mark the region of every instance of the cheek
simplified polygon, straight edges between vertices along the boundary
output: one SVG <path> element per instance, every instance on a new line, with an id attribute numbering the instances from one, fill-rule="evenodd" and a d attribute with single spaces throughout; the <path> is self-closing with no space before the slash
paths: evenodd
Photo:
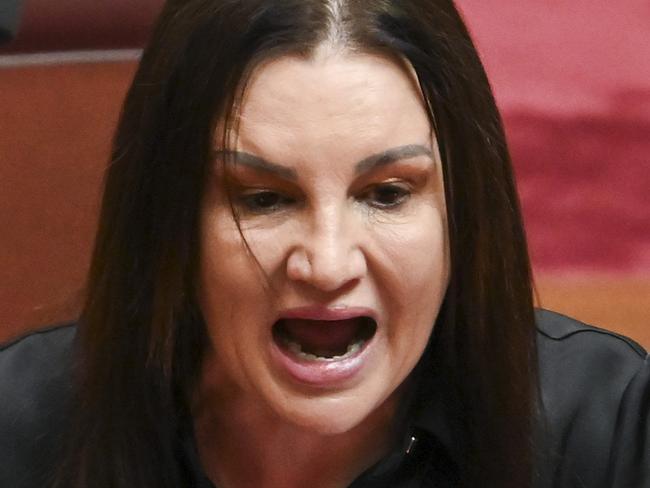
<path id="1" fill-rule="evenodd" d="M 260 271 L 257 264 L 263 265 L 278 256 L 281 244 L 267 231 L 260 232 L 257 228 L 248 228 L 244 222 L 238 227 L 228 208 L 218 208 L 213 210 L 204 212 L 201 223 L 201 273 L 204 280 L 220 286 L 227 285 L 232 288 L 241 288 L 241 283 L 258 281 L 260 277 Z"/>
<path id="2" fill-rule="evenodd" d="M 432 208 L 411 224 L 403 225 L 396 231 L 383 236 L 383 248 L 385 252 L 382 258 L 390 267 L 385 269 L 386 275 L 384 300 L 387 305 L 391 323 L 396 325 L 389 332 L 392 340 L 411 349 L 414 342 L 426 343 L 438 313 L 440 305 L 446 292 L 449 276 L 449 258 L 444 213 Z"/>
<path id="3" fill-rule="evenodd" d="M 259 321 L 259 317 L 267 315 L 263 275 L 247 250 L 241 235 L 228 209 L 221 208 L 204 211 L 201 223 L 200 285 L 198 293 L 199 304 L 206 324 L 211 348 L 215 353 L 214 370 L 220 372 L 219 377 L 226 387 L 232 380 L 237 384 L 248 384 L 245 371 L 241 368 L 232 366 L 240 364 L 239 359 L 244 351 L 257 348 L 263 338 L 260 334 L 261 329 L 245 326 Z"/>
<path id="4" fill-rule="evenodd" d="M 200 276 L 199 299 L 202 311 L 210 329 L 217 330 L 227 329 L 235 312 L 245 302 L 250 303 L 254 282 L 253 277 L 257 276 L 253 260 L 249 258 L 243 240 L 231 215 L 225 210 L 204 211 L 201 223 Z"/>
<path id="5" fill-rule="evenodd" d="M 407 224 L 400 226 L 389 233 L 385 233 L 382 237 L 385 253 L 393 267 L 393 271 L 399 283 L 399 288 L 410 294 L 416 289 L 431 290 L 431 285 L 437 285 L 446 281 L 449 265 L 447 234 L 443 212 L 433 208 L 422 213 L 422 215 Z"/>
<path id="6" fill-rule="evenodd" d="M 223 322 L 225 330 L 232 322 L 231 317 L 235 315 L 244 319 L 246 315 L 265 314 L 268 303 L 268 291 L 265 286 L 274 273 L 281 267 L 286 246 L 286 235 L 293 235 L 282 227 L 269 229 L 249 226 L 243 222 L 240 231 L 227 207 L 204 211 L 201 223 L 200 285 L 199 298 L 205 318 L 214 329 L 218 329 Z"/>
<path id="7" fill-rule="evenodd" d="M 240 256 L 243 243 L 238 235 L 238 230 L 232 218 L 226 216 L 223 212 L 216 211 L 203 213 L 201 225 L 201 255 L 200 259 L 202 286 L 207 289 L 204 292 L 213 291 L 208 289 L 222 288 L 227 284 L 232 283 L 231 279 L 240 276 L 238 272 L 246 263 L 242 261 Z M 227 255 L 229 259 L 224 259 Z"/>

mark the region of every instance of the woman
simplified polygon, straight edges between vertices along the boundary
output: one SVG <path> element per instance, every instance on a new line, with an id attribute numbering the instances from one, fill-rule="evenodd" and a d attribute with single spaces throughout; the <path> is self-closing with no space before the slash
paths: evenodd
<path id="1" fill-rule="evenodd" d="M 648 372 L 644 351 L 631 342 L 549 313 L 534 314 L 525 239 L 502 126 L 481 63 L 452 1 L 185 0 L 167 2 L 128 95 L 114 144 L 87 293 L 74 348 L 74 394 L 67 393 L 58 379 L 55 402 L 29 420 L 33 426 L 62 419 L 63 428 L 37 430 L 47 448 L 21 445 L 20 452 L 51 452 L 65 440 L 65 449 L 55 457 L 55 487 L 271 487 L 480 486 L 484 487 L 571 486 L 644 486 L 647 456 Z M 66 356 L 75 331 L 68 327 L 45 334 L 56 354 Z M 14 357 L 33 345 L 33 336 L 6 349 Z M 47 366 L 41 364 L 26 382 L 40 385 Z"/>

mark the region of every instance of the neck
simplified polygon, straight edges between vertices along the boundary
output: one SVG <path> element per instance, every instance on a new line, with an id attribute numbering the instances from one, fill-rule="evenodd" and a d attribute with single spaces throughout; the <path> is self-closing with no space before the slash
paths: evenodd
<path id="1" fill-rule="evenodd" d="M 220 488 L 277 488 L 307 487 L 314 488 L 345 488 L 365 470 L 374 464 L 389 451 L 395 440 L 393 425 L 396 400 L 389 401 L 359 424 L 346 432 L 334 434 L 324 434 L 308 430 L 286 421 L 243 394 L 225 394 L 221 387 L 218 393 L 204 382 L 197 394 L 193 410 L 197 446 L 202 466 L 209 478 Z"/>

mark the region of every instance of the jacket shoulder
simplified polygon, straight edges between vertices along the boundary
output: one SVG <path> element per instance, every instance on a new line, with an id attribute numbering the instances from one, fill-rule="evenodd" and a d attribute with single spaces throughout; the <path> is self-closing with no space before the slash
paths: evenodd
<path id="1" fill-rule="evenodd" d="M 639 357 L 644 359 L 648 352 L 639 344 L 630 338 L 614 332 L 587 324 L 562 314 L 544 309 L 537 309 L 535 312 L 537 330 L 541 340 L 544 342 L 549 341 L 562 341 L 573 338 L 595 345 L 598 344 L 610 347 L 621 348 L 621 350 L 634 353 Z"/>
<path id="2" fill-rule="evenodd" d="M 2 401 L 0 418 L 0 486 L 26 487 L 47 486 L 49 466 L 48 462 L 60 452 L 62 429 L 67 418 L 66 411 L 72 387 L 71 377 L 72 353 L 76 328 L 75 324 L 66 324 L 33 332 L 0 346 L 0 397 Z"/>
<path id="3" fill-rule="evenodd" d="M 545 448 L 545 479 L 554 487 L 574 486 L 618 488 L 627 484 L 617 482 L 617 472 L 627 476 L 641 468 L 638 460 L 649 454 L 640 452 L 636 436 L 642 435 L 644 418 L 642 406 L 645 392 L 650 390 L 648 378 L 648 355 L 644 348 L 631 339 L 607 330 L 591 326 L 554 312 L 539 310 L 536 314 L 542 429 Z M 626 430 L 639 433 L 633 436 L 622 434 Z M 623 465 L 632 467 L 621 470 Z"/>
<path id="4" fill-rule="evenodd" d="M 648 354 L 643 347 L 631 339 L 607 330 L 585 324 L 579 321 L 554 312 L 539 309 L 536 313 L 538 355 L 542 400 L 549 400 L 548 405 L 552 408 L 561 405 L 565 408 L 588 408 L 588 403 L 598 398 L 600 406 L 618 402 L 626 386 L 637 373 L 646 366 Z"/>

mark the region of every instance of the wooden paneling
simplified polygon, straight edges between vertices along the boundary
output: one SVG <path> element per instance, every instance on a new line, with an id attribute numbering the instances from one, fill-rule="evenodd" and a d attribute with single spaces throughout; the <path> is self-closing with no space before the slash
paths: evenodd
<path id="1" fill-rule="evenodd" d="M 46 52 L 66 50 L 110 49 L 129 47 L 141 47 L 147 38 L 154 20 L 162 5 L 164 0 L 24 0 L 22 16 L 18 33 L 14 42 L 2 48 L 0 52 Z"/>
<path id="2" fill-rule="evenodd" d="M 78 293 L 82 286 L 94 233 L 102 175 L 107 162 L 111 136 L 118 116 L 120 105 L 135 65 L 117 64 L 92 64 L 0 70 L 0 193 L 0 340 L 14 335 L 20 331 L 70 316 Z"/>
<path id="3" fill-rule="evenodd" d="M 536 284 L 539 297 L 538 305 L 579 319 L 587 323 L 609 329 L 631 337 L 650 350 L 650 277 L 640 277 L 621 275 L 603 275 L 581 276 L 542 274 L 537 277 Z"/>

